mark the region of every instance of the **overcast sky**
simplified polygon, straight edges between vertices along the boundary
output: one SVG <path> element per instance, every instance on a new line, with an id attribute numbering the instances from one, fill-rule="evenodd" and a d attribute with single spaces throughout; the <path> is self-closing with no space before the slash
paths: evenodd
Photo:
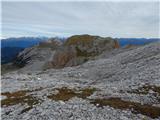
<path id="1" fill-rule="evenodd" d="M 118 37 L 146 37 L 144 38 L 158 37 L 160 24 L 159 7 L 160 3 L 155 1 L 153 2 L 2 2 L 2 34 L 1 38 L 15 37 L 26 36 L 47 36 L 51 37 L 58 36 L 68 36 L 76 34 L 91 34 L 103 36 Z"/>

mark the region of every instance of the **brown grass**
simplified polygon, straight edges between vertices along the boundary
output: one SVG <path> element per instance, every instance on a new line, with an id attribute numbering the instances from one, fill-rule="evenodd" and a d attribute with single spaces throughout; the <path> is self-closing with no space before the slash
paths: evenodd
<path id="1" fill-rule="evenodd" d="M 79 93 L 78 97 L 85 99 L 89 96 L 91 96 L 96 90 L 96 88 L 87 88 L 80 90 L 80 95 Z"/>
<path id="2" fill-rule="evenodd" d="M 67 39 L 67 41 L 63 44 L 66 45 L 72 45 L 79 44 L 80 43 L 85 45 L 87 43 L 91 43 L 96 36 L 84 35 L 77 35 L 73 36 Z"/>
<path id="3" fill-rule="evenodd" d="M 159 107 L 155 107 L 150 105 L 141 105 L 140 103 L 128 101 L 121 100 L 120 98 L 110 98 L 108 99 L 99 99 L 91 100 L 91 103 L 97 105 L 97 103 L 99 107 L 108 106 L 112 107 L 116 109 L 120 109 L 124 110 L 127 109 L 131 109 L 133 113 L 137 114 L 140 113 L 144 115 L 148 116 L 152 118 L 156 118 L 160 117 L 160 109 Z"/>
<path id="4" fill-rule="evenodd" d="M 85 99 L 89 96 L 93 94 L 96 90 L 95 88 L 88 88 L 77 91 L 73 89 L 65 88 L 67 87 L 64 87 L 56 89 L 59 91 L 57 94 L 53 94 L 47 97 L 49 98 L 56 101 L 62 100 L 63 101 L 67 101 L 72 98 L 75 97 L 77 97 Z"/>
<path id="5" fill-rule="evenodd" d="M 7 97 L 6 99 L 1 100 L 1 105 L 2 107 L 6 106 L 10 106 L 18 104 L 22 104 L 22 105 L 26 104 L 30 107 L 24 109 L 21 113 L 25 112 L 33 108 L 33 105 L 35 105 L 39 103 L 39 99 L 37 99 L 37 98 L 27 94 L 27 93 L 31 91 L 23 90 L 22 91 L 18 91 L 11 93 L 7 92 L 3 93 L 0 94 L 3 95 Z"/>
<path id="6" fill-rule="evenodd" d="M 34 97 L 30 95 L 25 94 L 29 91 L 18 91 L 13 93 L 5 92 L 7 93 L 3 93 L 1 94 L 7 96 L 7 98 L 1 101 L 1 105 L 3 106 L 7 106 L 19 104 L 19 103 L 22 104 L 28 104 L 30 106 L 34 105 L 38 103 L 38 99 L 37 99 Z"/>
<path id="7" fill-rule="evenodd" d="M 59 43 L 53 40 L 49 41 L 51 42 L 46 41 L 44 42 L 40 42 L 38 46 L 36 47 L 41 48 L 51 48 L 53 50 L 57 49 L 59 47 Z"/>

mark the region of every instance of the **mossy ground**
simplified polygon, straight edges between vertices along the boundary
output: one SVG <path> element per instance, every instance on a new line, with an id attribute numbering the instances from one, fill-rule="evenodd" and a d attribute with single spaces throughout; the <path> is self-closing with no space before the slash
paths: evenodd
<path id="1" fill-rule="evenodd" d="M 133 113 L 138 114 L 140 113 L 141 114 L 148 116 L 152 118 L 156 118 L 160 117 L 160 108 L 158 107 L 153 106 L 149 105 L 141 105 L 140 103 L 128 101 L 121 100 L 120 98 L 111 98 L 107 99 L 97 99 L 91 100 L 91 103 L 100 106 L 98 107 L 108 106 L 112 107 L 116 109 L 119 109 L 124 110 L 128 109 L 132 110 Z"/>
<path id="2" fill-rule="evenodd" d="M 63 101 L 67 101 L 72 98 L 75 97 L 77 97 L 85 99 L 94 93 L 96 90 L 95 88 L 86 88 L 81 90 L 77 90 L 71 89 L 64 87 L 56 89 L 58 90 L 58 93 L 56 94 L 49 95 L 48 98 L 49 98 L 56 101 L 62 100 Z"/>

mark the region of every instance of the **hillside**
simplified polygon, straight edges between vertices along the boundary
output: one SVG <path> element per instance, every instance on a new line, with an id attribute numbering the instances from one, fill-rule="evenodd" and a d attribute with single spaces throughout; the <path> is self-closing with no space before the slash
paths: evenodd
<path id="1" fill-rule="evenodd" d="M 72 119 L 75 120 L 84 120 L 88 119 L 93 120 L 103 120 L 116 119 L 125 120 L 150 120 L 154 119 L 156 120 L 160 119 L 160 49 L 160 43 L 158 42 L 142 46 L 132 47 L 134 48 L 114 49 L 111 51 L 106 50 L 100 55 L 94 59 L 89 60 L 83 64 L 77 66 L 67 67 L 60 69 L 50 69 L 43 71 L 26 71 L 21 73 L 21 70 L 9 73 L 2 76 L 2 100 L 1 102 L 2 106 L 1 115 L 2 119 L 7 120 L 11 119 L 16 120 L 32 120 L 37 119 L 41 120 L 48 119 L 57 120 L 55 119 L 64 120 Z"/>
<path id="2" fill-rule="evenodd" d="M 20 52 L 24 50 L 24 48 L 18 47 L 4 47 L 2 48 L 1 49 L 1 64 L 10 63 L 8 62 L 13 62 L 18 54 Z"/>

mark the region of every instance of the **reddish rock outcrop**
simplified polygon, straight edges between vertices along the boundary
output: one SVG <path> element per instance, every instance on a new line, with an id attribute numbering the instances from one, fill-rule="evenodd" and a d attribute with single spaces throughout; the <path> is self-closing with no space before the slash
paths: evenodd
<path id="1" fill-rule="evenodd" d="M 115 40 L 115 44 L 114 48 L 120 48 L 120 46 L 117 40 Z"/>
<path id="2" fill-rule="evenodd" d="M 76 58 L 76 50 L 75 52 L 74 48 L 70 47 L 67 47 L 63 48 L 59 49 L 61 50 L 57 50 L 54 56 L 52 62 L 51 60 L 52 67 L 57 68 L 61 68 L 66 66 L 69 61 L 75 58 Z"/>
<path id="3" fill-rule="evenodd" d="M 120 47 L 117 40 L 113 39 L 109 37 L 105 38 L 97 36 L 85 35 L 74 35 L 76 36 L 71 36 L 71 37 L 67 39 L 63 46 L 62 45 L 61 49 L 56 50 L 55 54 L 53 58 L 53 59 L 50 64 L 52 64 L 51 67 L 54 68 L 61 68 L 69 66 L 73 66 L 81 64 L 89 60 L 89 59 L 93 59 L 94 57 L 99 55 L 103 52 L 105 51 L 109 51 L 113 49 L 118 48 Z"/>

